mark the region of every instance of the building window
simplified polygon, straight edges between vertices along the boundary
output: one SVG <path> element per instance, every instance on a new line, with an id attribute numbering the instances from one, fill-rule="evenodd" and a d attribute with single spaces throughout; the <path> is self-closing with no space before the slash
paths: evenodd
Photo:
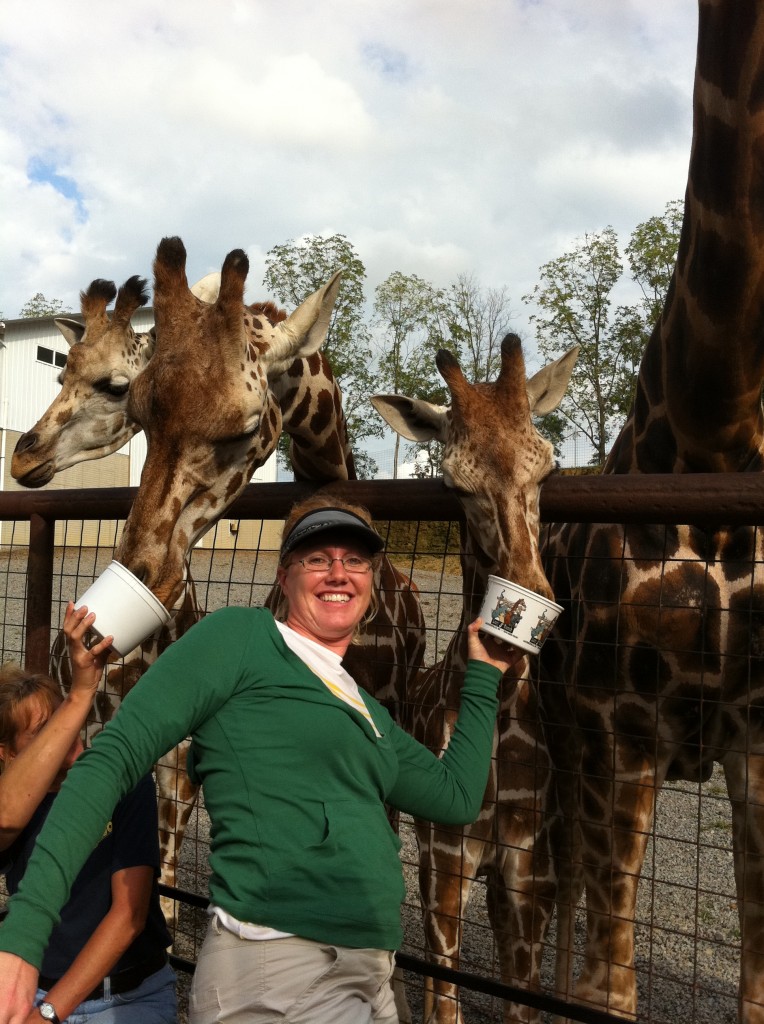
<path id="1" fill-rule="evenodd" d="M 65 353 L 55 351 L 43 346 L 37 346 L 37 360 L 58 367 L 65 367 L 67 358 Z"/>

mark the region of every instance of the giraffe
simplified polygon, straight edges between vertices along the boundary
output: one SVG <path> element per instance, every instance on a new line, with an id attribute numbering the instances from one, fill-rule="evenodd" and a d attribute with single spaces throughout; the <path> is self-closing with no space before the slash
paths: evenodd
<path id="1" fill-rule="evenodd" d="M 66 365 L 59 376 L 61 391 L 37 423 L 19 438 L 12 459 L 12 476 L 26 487 L 43 487 L 58 473 L 83 460 L 101 458 L 118 450 L 141 428 L 126 415 L 127 394 L 131 383 L 145 367 L 152 352 L 154 339 L 149 332 L 137 334 L 129 322 L 135 311 L 149 300 L 145 280 L 135 274 L 117 290 L 113 282 L 99 279 L 79 294 L 84 325 L 71 318 L 60 317 L 53 320 L 70 347 Z M 111 318 L 105 310 L 116 294 L 116 302 Z"/>
<path id="2" fill-rule="evenodd" d="M 576 348 L 526 381 L 520 338 L 508 334 L 501 345 L 501 370 L 494 384 L 468 384 L 453 354 L 439 351 L 436 364 L 451 392 L 451 409 L 396 395 L 374 396 L 370 401 L 391 427 L 410 440 L 443 442 L 443 482 L 458 495 L 465 516 L 460 545 L 463 582 L 462 620 L 441 661 L 422 672 L 408 696 L 407 729 L 437 753 L 446 748 L 455 723 L 467 657 L 466 626 L 478 615 L 490 573 L 509 579 L 551 598 L 539 551 L 539 486 L 554 466 L 552 446 L 534 428 L 530 414 L 542 415 L 555 409 L 564 392 L 578 352 Z M 550 758 L 539 727 L 537 690 L 532 682 L 528 656 L 516 678 L 508 675 L 502 680 L 491 775 L 478 821 L 463 830 L 415 822 L 420 852 L 420 885 L 428 953 L 441 963 L 458 966 L 463 912 L 475 877 L 486 874 L 490 917 L 499 952 L 502 980 L 539 989 L 542 943 L 554 905 L 556 878 L 551 835 L 554 792 Z M 453 985 L 436 981 L 426 1000 L 427 1024 L 461 1024 L 463 1018 Z M 506 1007 L 506 1021 L 532 1020 L 528 1010 L 513 1004 Z"/>
<path id="3" fill-rule="evenodd" d="M 155 300 L 157 340 L 154 356 L 130 389 L 129 412 L 147 431 L 148 453 L 137 495 L 114 556 L 143 581 L 167 607 L 182 585 L 183 563 L 192 545 L 238 496 L 253 472 L 274 448 L 282 426 L 290 433 L 296 476 L 324 484 L 356 477 L 339 388 L 321 348 L 339 283 L 339 274 L 301 305 L 303 319 L 313 317 L 302 347 L 286 344 L 294 332 L 296 314 L 268 328 L 241 303 L 248 262 L 241 249 L 229 254 L 223 268 L 218 313 L 192 296 L 185 278 L 185 250 L 180 239 L 163 239 L 155 261 Z M 382 602 L 372 646 L 389 658 L 383 670 L 364 677 L 384 699 L 401 692 L 413 660 L 418 664 L 424 652 L 424 624 L 418 600 L 408 580 L 383 559 Z M 199 394 L 208 396 L 204 417 L 198 417 Z"/>
<path id="4" fill-rule="evenodd" d="M 147 281 L 135 274 L 117 290 L 112 280 L 96 279 L 79 295 L 84 324 L 70 317 L 56 317 L 54 322 L 70 347 L 67 361 L 58 378 L 61 390 L 36 424 L 19 438 L 12 459 L 11 476 L 26 487 L 40 487 L 49 483 L 56 474 L 80 462 L 105 457 L 123 447 L 141 428 L 127 413 L 129 386 L 145 368 L 153 352 L 155 339 L 152 331 L 136 333 L 129 322 L 135 311 L 148 302 Z M 206 302 L 214 301 L 220 274 L 214 273 L 205 276 L 192 287 L 193 293 Z M 107 313 L 107 307 L 117 297 L 111 318 Z"/>
<path id="5" fill-rule="evenodd" d="M 741 937 L 739 1018 L 748 1024 L 764 1021 L 764 724 L 760 711 L 764 697 L 764 581 L 759 568 L 763 554 L 760 530 L 719 526 L 715 528 L 562 524 L 551 530 L 545 565 L 558 602 L 567 608 L 559 628 L 543 650 L 541 691 L 547 736 L 553 749 L 566 823 L 560 882 L 558 990 L 571 992 L 573 912 L 580 895 L 585 894 L 586 940 L 582 969 L 572 991 L 577 999 L 629 1018 L 637 1013 L 634 924 L 637 889 L 659 790 L 666 780 L 707 780 L 716 761 L 722 767 L 732 808 L 734 864 Z M 694 124 L 683 224 L 675 269 L 665 305 L 642 358 L 633 406 L 603 468 L 606 473 L 760 472 L 764 466 L 764 421 L 760 396 L 764 374 L 764 221 L 762 213 L 764 5 L 753 0 L 700 0 L 693 108 Z"/>
<path id="6" fill-rule="evenodd" d="M 45 486 L 56 474 L 80 462 L 104 457 L 122 448 L 141 428 L 127 413 L 127 396 L 131 383 L 146 366 L 154 348 L 154 332 L 135 333 L 130 321 L 134 311 L 148 302 L 147 281 L 135 274 L 118 289 L 111 280 L 95 279 L 79 296 L 84 323 L 62 316 L 54 321 L 71 348 L 59 378 L 60 392 L 32 429 L 18 439 L 12 462 L 12 476 L 26 487 Z M 185 632 L 201 616 L 191 575 L 164 628 L 118 662 L 109 664 L 86 727 L 88 743 L 113 716 L 123 697 L 166 646 Z M 186 756 L 184 746 L 169 753 L 156 767 L 160 829 L 160 856 L 165 884 L 174 885 L 176 856 L 174 819 L 178 802 L 187 802 L 190 795 L 183 790 L 185 773 L 177 771 Z M 53 643 L 50 660 L 50 673 L 68 693 L 71 677 L 64 634 L 59 632 Z M 208 275 L 194 286 L 194 293 L 211 299 L 219 274 Z M 171 918 L 175 904 L 162 900 L 166 917 Z M 111 318 L 106 308 L 117 297 Z"/>
<path id="7" fill-rule="evenodd" d="M 192 296 L 185 278 L 185 250 L 179 238 L 161 241 L 155 262 L 155 305 L 157 340 L 154 356 L 130 389 L 129 414 L 144 426 L 149 447 L 138 491 L 115 555 L 169 607 L 182 584 L 183 567 L 193 544 L 231 504 L 275 446 L 283 424 L 291 436 L 296 475 L 324 484 L 356 477 L 339 388 L 325 357 L 320 353 L 339 283 L 338 274 L 288 318 L 273 326 L 262 316 L 254 315 L 241 303 L 248 262 L 241 249 L 230 253 L 224 262 L 216 310 Z M 380 609 L 361 649 L 354 647 L 348 659 L 348 670 L 396 712 L 408 677 L 422 662 L 425 644 L 424 620 L 415 587 L 384 558 L 379 572 Z M 198 417 L 199 395 L 206 395 L 205 417 Z M 297 330 L 304 330 L 305 338 L 298 344 Z"/>

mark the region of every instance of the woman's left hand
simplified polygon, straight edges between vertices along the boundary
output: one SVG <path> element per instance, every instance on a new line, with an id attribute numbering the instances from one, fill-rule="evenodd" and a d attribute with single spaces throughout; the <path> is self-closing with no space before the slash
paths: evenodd
<path id="1" fill-rule="evenodd" d="M 468 627 L 468 654 L 470 659 L 481 661 L 497 668 L 503 673 L 510 671 L 518 672 L 522 662 L 526 655 L 522 650 L 508 643 L 493 638 L 487 634 L 478 632 L 484 620 L 478 617 Z"/>

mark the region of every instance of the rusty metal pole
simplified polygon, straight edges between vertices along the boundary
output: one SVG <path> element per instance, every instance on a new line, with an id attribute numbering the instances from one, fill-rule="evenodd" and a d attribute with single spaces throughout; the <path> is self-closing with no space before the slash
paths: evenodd
<path id="1" fill-rule="evenodd" d="M 55 525 L 55 520 L 33 513 L 30 518 L 29 548 L 27 566 L 26 637 L 25 652 L 25 666 L 29 671 L 44 673 L 49 672 L 49 658 L 52 606 L 52 589 Z"/>

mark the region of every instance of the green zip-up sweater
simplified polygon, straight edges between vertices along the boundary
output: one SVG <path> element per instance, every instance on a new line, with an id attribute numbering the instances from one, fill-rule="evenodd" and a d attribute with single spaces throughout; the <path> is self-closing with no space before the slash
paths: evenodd
<path id="1" fill-rule="evenodd" d="M 384 802 L 412 815 L 446 824 L 466 824 L 477 817 L 487 781 L 496 711 L 499 670 L 480 662 L 470 661 L 464 684 L 458 726 L 442 759 L 437 758 L 395 724 L 386 710 L 367 694 L 363 696 L 381 736 L 377 737 L 366 718 L 336 697 L 286 645 L 268 610 L 227 608 L 208 616 L 168 649 L 128 695 L 118 713 L 71 769 L 41 834 L 18 893 L 10 901 L 10 914 L 0 929 L 0 947 L 37 966 L 71 884 L 101 835 L 115 804 L 161 756 L 189 734 L 193 738 L 188 770 L 195 781 L 203 783 L 206 808 L 211 819 L 210 892 L 212 901 L 237 918 L 331 944 L 394 950 L 402 940 L 400 909 L 404 891 L 398 839 L 387 820 Z"/>

